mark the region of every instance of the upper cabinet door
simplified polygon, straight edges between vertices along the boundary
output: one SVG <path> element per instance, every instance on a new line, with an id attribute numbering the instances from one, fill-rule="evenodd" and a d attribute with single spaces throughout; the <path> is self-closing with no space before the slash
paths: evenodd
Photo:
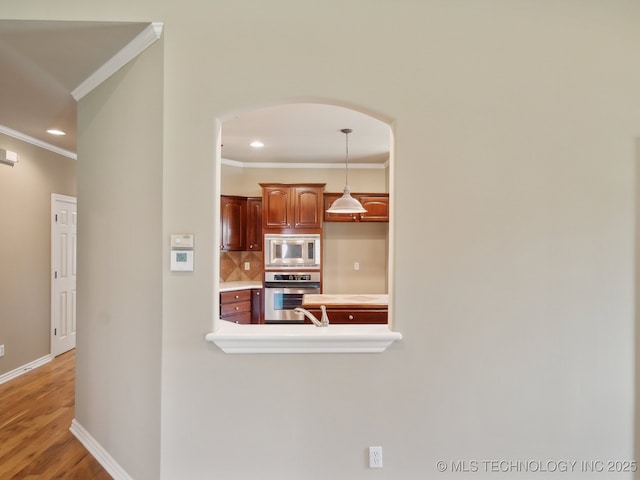
<path id="1" fill-rule="evenodd" d="M 249 251 L 262 251 L 262 197 L 249 197 L 247 200 L 247 229 L 246 246 Z"/>
<path id="2" fill-rule="evenodd" d="M 246 198 L 235 197 L 231 196 L 221 196 L 221 249 L 229 251 L 239 251 L 244 250 L 246 237 Z"/>
<path id="3" fill-rule="evenodd" d="M 360 202 L 367 211 L 360 214 L 360 221 L 367 222 L 389 222 L 389 196 L 381 194 L 375 195 L 369 195 L 361 194 L 359 197 Z"/>
<path id="4" fill-rule="evenodd" d="M 293 234 L 313 234 L 322 232 L 323 214 L 323 198 L 324 184 L 261 184 L 264 193 L 262 197 L 263 233 Z"/>
<path id="5" fill-rule="evenodd" d="M 290 216 L 291 215 L 290 206 L 290 189 L 287 187 L 263 187 L 263 227 L 266 229 L 288 229 L 292 227 Z"/>
<path id="6" fill-rule="evenodd" d="M 299 229 L 315 229 L 320 230 L 322 227 L 323 212 L 322 207 L 323 207 L 322 188 L 306 186 L 297 186 L 291 188 L 294 200 L 293 207 L 294 228 Z"/>

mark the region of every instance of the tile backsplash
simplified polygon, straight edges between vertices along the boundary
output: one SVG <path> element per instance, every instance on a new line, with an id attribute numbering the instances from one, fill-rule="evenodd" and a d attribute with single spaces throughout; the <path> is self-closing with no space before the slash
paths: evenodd
<path id="1" fill-rule="evenodd" d="M 237 281 L 261 281 L 263 269 L 262 252 L 244 251 L 229 251 L 220 253 L 220 282 Z M 250 267 L 248 271 L 244 269 L 244 265 L 247 261 Z"/>

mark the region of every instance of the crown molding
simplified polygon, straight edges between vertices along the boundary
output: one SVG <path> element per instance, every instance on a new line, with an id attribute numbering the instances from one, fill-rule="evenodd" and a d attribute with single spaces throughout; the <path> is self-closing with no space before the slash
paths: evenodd
<path id="1" fill-rule="evenodd" d="M 160 38 L 162 33 L 164 24 L 161 22 L 152 22 L 144 30 L 110 59 L 99 68 L 72 91 L 71 94 L 77 102 L 78 101 L 140 54 L 147 48 Z"/>
<path id="2" fill-rule="evenodd" d="M 2 125 L 0 125 L 0 133 L 4 134 L 22 141 L 50 151 L 57 154 L 76 160 L 77 160 L 77 154 L 30 136 Z"/>
<path id="3" fill-rule="evenodd" d="M 220 164 L 240 168 L 269 169 L 345 169 L 345 163 L 273 163 L 251 162 L 244 162 L 222 158 Z M 383 164 L 373 163 L 349 163 L 349 169 L 386 169 L 389 165 L 388 161 Z"/>

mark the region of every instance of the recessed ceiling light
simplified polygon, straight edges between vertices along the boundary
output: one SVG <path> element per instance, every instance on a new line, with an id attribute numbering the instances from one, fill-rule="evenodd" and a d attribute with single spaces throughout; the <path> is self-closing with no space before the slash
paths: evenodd
<path id="1" fill-rule="evenodd" d="M 250 146 L 254 148 L 260 148 L 264 147 L 264 143 L 260 141 L 254 141 L 250 143 Z"/>
<path id="2" fill-rule="evenodd" d="M 67 134 L 63 131 L 56 129 L 48 129 L 47 132 L 48 133 L 52 135 L 62 136 Z"/>

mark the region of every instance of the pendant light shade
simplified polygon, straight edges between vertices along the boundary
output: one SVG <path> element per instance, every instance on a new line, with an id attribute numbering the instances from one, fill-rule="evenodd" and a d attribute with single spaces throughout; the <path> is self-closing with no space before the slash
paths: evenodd
<path id="1" fill-rule="evenodd" d="M 361 203 L 350 195 L 350 188 L 348 184 L 348 135 L 353 131 L 350 129 L 342 129 L 341 132 L 345 134 L 346 155 L 345 166 L 345 186 L 343 192 L 343 196 L 334 201 L 327 211 L 329 213 L 345 214 L 356 213 L 363 213 L 367 211 L 361 204 Z"/>

